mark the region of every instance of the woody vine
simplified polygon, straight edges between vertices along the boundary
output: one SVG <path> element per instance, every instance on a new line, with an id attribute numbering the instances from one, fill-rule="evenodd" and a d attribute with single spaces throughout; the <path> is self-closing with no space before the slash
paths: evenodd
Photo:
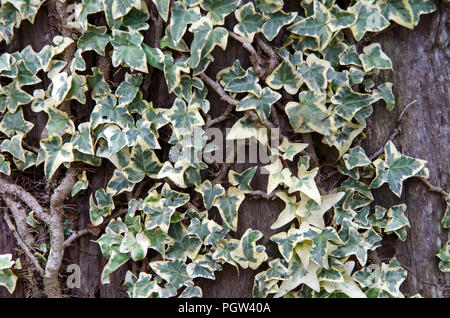
<path id="1" fill-rule="evenodd" d="M 397 128 L 377 153 L 367 154 L 360 144 L 375 103 L 383 100 L 387 112 L 402 106 L 398 123 L 416 102 L 396 106 L 392 83 L 375 84 L 371 77 L 392 68 L 392 62 L 373 36 L 394 27 L 415 28 L 422 14 L 434 12 L 436 6 L 429 0 L 363 0 L 359 1 L 305 0 L 285 4 L 282 0 L 230 1 L 210 0 L 113 0 L 51 1 L 2 0 L 0 10 L 0 40 L 9 44 L 25 19 L 33 24 L 38 10 L 49 10 L 55 18 L 58 35 L 37 52 L 29 45 L 17 52 L 3 52 L 0 56 L 0 193 L 5 210 L 1 214 L 24 255 L 30 283 L 44 288 L 33 296 L 64 297 L 59 277 L 65 249 L 84 235 L 94 235 L 104 257 L 108 260 L 101 277 L 102 283 L 109 284 L 111 274 L 127 263 L 140 264 L 125 274 L 124 287 L 130 297 L 202 297 L 199 279 L 213 279 L 226 263 L 240 269 L 257 270 L 252 291 L 253 297 L 404 297 L 399 288 L 408 274 L 396 258 L 378 264 L 368 257 L 388 234 L 407 241 L 408 220 L 406 204 L 384 207 L 374 204 L 373 190 L 385 184 L 400 198 L 405 179 L 418 178 L 431 191 L 438 192 L 449 203 L 448 192 L 428 182 L 427 162 L 399 153 L 393 141 L 400 132 Z M 271 164 L 254 166 L 242 171 L 234 171 L 230 163 L 202 161 L 196 154 L 218 151 L 208 144 L 207 130 L 231 119 L 235 119 L 226 140 L 255 140 L 270 153 Z M 279 250 L 278 258 L 268 258 L 265 246 L 257 244 L 264 234 L 256 229 L 247 228 L 241 238 L 235 236 L 242 202 L 253 198 L 282 201 L 285 206 L 271 228 L 280 231 L 269 239 Z M 90 190 L 90 227 L 75 229 L 67 227 L 68 199 Z M 236 41 L 247 51 L 251 65 L 246 67 L 238 60 L 214 74 L 211 70 L 214 63 L 213 51 L 226 51 L 229 41 Z M 0 256 L 0 284 L 13 293 L 24 267 L 21 261 L 6 254 Z M 38 198 L 14 182 L 16 175 L 31 170 L 42 171 L 48 198 Z M 176 97 L 170 105 L 154 105 L 148 97 L 153 73 L 162 72 L 169 93 Z M 313 136 L 321 135 L 321 143 L 338 151 L 333 164 L 321 162 Z M 32 113 L 48 116 L 38 144 L 31 144 L 28 135 L 35 126 Z M 90 181 L 104 164 L 115 167 L 105 187 L 93 188 Z M 211 117 L 208 96 L 214 92 L 228 105 L 219 117 Z M 284 118 L 292 127 L 279 134 L 279 147 L 272 148 L 268 140 Z M 264 170 L 268 174 L 267 188 L 254 191 L 250 181 Z M 449 242 L 438 253 L 441 271 L 449 272 Z M 88 68 L 85 54 L 95 54 L 100 67 Z M 153 43 L 143 40 L 145 31 L 156 34 Z M 442 220 L 442 227 L 449 228 L 448 207 Z M 87 114 L 79 115 L 80 104 L 90 109 Z M 112 81 L 112 74 L 123 74 L 119 83 Z M 200 137 L 200 143 L 192 143 L 192 136 Z"/>

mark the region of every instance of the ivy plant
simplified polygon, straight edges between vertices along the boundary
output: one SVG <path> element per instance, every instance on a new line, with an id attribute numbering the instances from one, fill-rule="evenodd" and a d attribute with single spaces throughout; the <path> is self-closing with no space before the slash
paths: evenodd
<path id="1" fill-rule="evenodd" d="M 63 32 L 37 52 L 30 47 L 17 52 L 3 53 L 0 57 L 0 126 L 1 138 L 0 173 L 9 177 L 14 169 L 22 171 L 41 166 L 49 184 L 58 183 L 63 172 L 75 171 L 68 194 L 74 197 L 89 193 L 90 225 L 98 236 L 96 242 L 107 261 L 101 276 L 102 283 L 109 284 L 111 275 L 127 263 L 140 263 L 123 276 L 125 289 L 130 297 L 202 297 L 199 279 L 215 279 L 215 273 L 227 265 L 257 271 L 252 292 L 255 297 L 404 297 L 399 288 L 408 274 L 396 258 L 375 264 L 368 255 L 379 247 L 384 236 L 395 235 L 401 240 L 407 240 L 407 208 L 405 204 L 383 207 L 375 205 L 372 191 L 386 183 L 396 196 L 401 197 L 404 181 L 415 176 L 428 177 L 427 162 L 401 154 L 390 140 L 378 156 L 371 158 L 359 144 L 375 103 L 383 100 L 389 112 L 396 106 L 391 82 L 375 85 L 371 78 L 380 72 L 393 69 L 392 62 L 379 43 L 366 44 L 365 37 L 369 32 L 380 32 L 395 24 L 411 29 L 419 23 L 420 15 L 433 12 L 436 8 L 430 0 L 362 0 L 358 1 L 310 0 L 296 1 L 294 10 L 282 0 L 258 0 L 253 2 L 208 0 L 152 0 L 75 0 L 75 18 L 61 29 L 71 31 L 72 37 Z M 207 162 L 197 154 L 215 151 L 208 141 L 207 130 L 225 119 L 236 117 L 226 140 L 253 139 L 270 154 L 270 163 L 235 171 L 223 162 Z M 279 200 L 284 206 L 271 228 L 279 232 L 264 240 L 260 229 L 239 229 L 239 216 L 246 208 L 244 202 L 255 196 Z M 0 9 L 0 40 L 10 43 L 22 20 L 33 22 L 44 1 L 3 0 Z M 336 150 L 334 171 L 341 177 L 334 187 L 324 187 L 322 171 L 310 134 L 320 135 L 323 144 Z M 238 60 L 214 73 L 214 54 L 226 54 L 230 41 L 238 41 L 249 54 L 251 64 Z M 149 99 L 148 86 L 153 73 L 161 74 L 173 103 L 157 105 Z M 12 293 L 17 279 L 12 270 L 12 255 L 0 255 L 0 283 Z M 46 114 L 48 120 L 36 148 L 28 145 L 34 113 Z M 210 116 L 210 97 L 213 90 L 229 106 L 219 120 Z M 106 164 L 113 170 L 103 188 L 91 183 L 91 172 Z M 271 128 L 276 128 L 281 116 L 290 124 L 287 135 L 279 135 L 279 146 L 271 147 Z M 90 69 L 87 53 L 109 65 L 121 79 L 114 83 L 103 67 Z M 52 254 L 32 246 L 32 255 L 41 255 L 39 263 L 50 271 Z M 448 242 L 438 254 L 441 270 L 450 271 Z M 254 190 L 253 177 L 269 173 L 267 184 L 260 190 Z M 34 226 L 54 226 L 37 211 L 33 211 L 43 223 L 29 216 Z M 92 106 L 88 116 L 77 117 L 75 107 Z M 264 241 L 279 249 L 278 257 L 269 257 Z M 156 42 L 150 43 L 146 31 L 155 32 Z M 35 88 L 45 77 L 49 83 L 45 88 Z M 448 208 L 441 224 L 448 228 Z"/>

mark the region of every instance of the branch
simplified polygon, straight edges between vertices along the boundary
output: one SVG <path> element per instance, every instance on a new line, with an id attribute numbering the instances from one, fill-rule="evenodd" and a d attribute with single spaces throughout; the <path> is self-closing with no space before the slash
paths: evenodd
<path id="1" fill-rule="evenodd" d="M 244 49 L 245 49 L 249 52 L 250 56 L 250 60 L 253 66 L 253 68 L 255 72 L 260 79 L 264 81 L 266 77 L 265 73 L 261 67 L 262 63 L 261 64 L 261 59 L 254 48 L 251 43 L 244 38 L 230 31 L 229 34 L 231 37 L 241 43 Z"/>
<path id="2" fill-rule="evenodd" d="M 43 277 L 44 271 L 40 265 L 38 261 L 30 250 L 28 246 L 22 239 L 12 221 L 8 213 L 6 211 L 4 214 L 4 218 L 7 225 L 13 234 L 18 244 L 22 249 L 28 258 Z"/>
<path id="3" fill-rule="evenodd" d="M 386 141 L 385 144 L 389 141 L 391 141 L 398 136 L 401 131 L 401 122 L 408 109 L 418 101 L 414 99 L 414 101 L 405 106 L 399 115 L 398 119 L 397 120 L 397 126 L 395 129 Z M 380 155 L 384 152 L 384 146 L 385 148 L 384 144 L 381 148 L 369 157 L 369 158 L 372 162 L 374 160 Z"/>
<path id="4" fill-rule="evenodd" d="M 428 191 L 433 192 L 435 192 L 441 194 L 444 198 L 444 199 L 448 197 L 449 195 L 449 193 L 440 187 L 432 185 L 428 180 L 421 176 L 414 176 L 418 179 L 428 188 Z"/>
<path id="5" fill-rule="evenodd" d="M 8 180 L 0 176 L 0 194 L 4 196 L 8 196 L 7 195 L 19 198 L 23 202 L 27 205 L 29 209 L 35 212 L 37 217 L 46 224 L 49 224 L 50 220 L 50 216 L 46 213 L 40 204 L 36 199 L 36 198 L 20 186 L 13 184 Z"/>
<path id="6" fill-rule="evenodd" d="M 11 212 L 14 218 L 15 223 L 18 230 L 19 235 L 23 238 L 27 246 L 32 246 L 34 239 L 30 231 L 26 222 L 27 212 L 24 208 L 21 203 L 15 200 L 8 196 L 4 196 L 3 199 L 7 207 Z"/>
<path id="7" fill-rule="evenodd" d="M 89 233 L 88 229 L 83 229 L 85 230 L 82 230 L 72 233 L 71 236 L 64 241 L 64 248 L 66 248 L 70 246 L 72 242 L 73 242 L 79 238 L 85 235 L 89 234 Z"/>
<path id="8" fill-rule="evenodd" d="M 259 190 L 254 190 L 256 191 L 253 191 L 249 194 L 253 197 L 259 197 L 268 200 L 273 200 L 277 197 L 276 196 L 273 192 L 269 194 L 268 194 L 263 191 Z"/>
<path id="9" fill-rule="evenodd" d="M 271 46 L 265 42 L 265 40 L 261 38 L 263 37 L 257 36 L 256 39 L 258 44 L 261 48 L 269 57 L 269 64 L 267 69 L 265 73 L 265 77 L 266 77 L 272 73 L 274 69 L 278 66 L 279 62 L 278 56 Z"/>
<path id="10" fill-rule="evenodd" d="M 229 96 L 224 90 L 220 84 L 209 77 L 204 73 L 203 73 L 198 76 L 219 95 L 222 100 L 231 105 L 236 106 L 239 102 L 239 101 Z"/>
<path id="11" fill-rule="evenodd" d="M 55 190 L 51 197 L 50 203 L 51 217 L 49 225 L 50 233 L 50 250 L 45 270 L 44 285 L 45 283 L 45 292 L 49 298 L 62 298 L 59 281 L 59 272 L 62 262 L 64 251 L 64 233 L 63 218 L 62 216 L 64 201 L 69 195 L 73 187 L 77 180 L 77 171 L 73 169 L 69 169 L 61 183 Z"/>

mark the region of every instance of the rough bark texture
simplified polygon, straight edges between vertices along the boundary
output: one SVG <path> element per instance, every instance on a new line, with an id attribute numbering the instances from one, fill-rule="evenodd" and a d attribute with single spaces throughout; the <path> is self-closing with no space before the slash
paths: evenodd
<path id="1" fill-rule="evenodd" d="M 438 9 L 434 14 L 422 17 L 419 26 L 412 31 L 398 26 L 377 37 L 374 41 L 380 42 L 384 50 L 392 59 L 395 72 L 382 72 L 376 80 L 393 82 L 398 107 L 390 114 L 381 103 L 374 107 L 374 113 L 369 122 L 368 138 L 362 143 L 368 154 L 376 152 L 395 128 L 397 117 L 403 106 L 414 100 L 418 101 L 404 117 L 401 134 L 395 139 L 395 144 L 407 155 L 427 160 L 431 183 L 449 190 L 449 130 L 448 126 L 449 104 L 447 54 L 448 33 L 446 9 L 442 1 L 436 1 Z M 406 295 L 418 293 L 426 297 L 444 297 L 448 295 L 449 281 L 438 269 L 438 259 L 434 256 L 447 240 L 447 233 L 439 225 L 445 208 L 439 194 L 429 192 L 420 181 L 412 180 L 406 183 L 401 200 L 397 198 L 384 186 L 375 193 L 377 203 L 385 207 L 404 202 L 408 205 L 407 214 L 411 224 L 407 241 L 403 243 L 392 237 L 386 239 L 377 254 L 380 259 L 396 255 L 401 263 L 409 270 L 408 278 L 401 288 Z M 122 284 L 128 264 L 111 275 L 111 285 L 100 285 L 100 275 L 106 262 L 97 244 L 92 242 L 97 237 L 87 234 L 65 250 L 61 275 L 65 275 L 65 265 L 78 264 L 81 269 L 81 289 L 67 290 L 62 280 L 63 293 L 78 297 L 126 297 Z M 239 238 L 248 227 L 264 232 L 264 238 L 259 242 L 267 246 L 269 257 L 277 256 L 276 246 L 268 240 L 273 233 L 269 229 L 284 205 L 281 201 L 245 200 L 240 209 L 238 231 L 235 236 Z M 202 280 L 200 284 L 206 297 L 250 297 L 255 272 L 248 270 L 237 270 L 230 266 L 224 266 L 224 270 L 216 274 L 217 281 Z M 22 28 L 16 32 L 15 40 L 7 50 L 24 46 L 31 43 L 34 49 L 38 50 L 51 41 L 55 31 L 45 22 L 49 19 L 45 10 L 40 10 L 34 26 L 24 21 Z M 216 48 L 214 55 L 215 61 L 206 72 L 213 80 L 218 70 L 231 65 L 238 58 L 245 67 L 250 65 L 248 52 L 237 42 L 230 37 L 226 54 Z M 89 196 L 97 189 L 105 186 L 105 180 L 109 173 L 106 167 L 102 167 L 91 180 L 91 190 L 76 199 L 76 205 L 76 228 L 85 229 L 89 223 Z M 152 75 L 150 91 L 148 97 L 157 107 L 170 107 L 174 97 L 166 95 L 167 89 L 162 73 L 156 70 Z M 12 252 L 19 256 L 13 235 L 0 217 L 0 253 Z M 222 115 L 227 105 L 210 89 L 211 113 L 212 118 Z M 21 279 L 14 295 L 9 295 L 4 289 L 0 289 L 0 297 L 25 297 L 24 285 Z M 265 189 L 267 176 L 259 176 L 252 183 L 254 190 Z M 35 140 L 39 140 L 40 133 L 47 120 L 44 115 L 33 130 Z M 235 164 L 232 169 L 242 172 L 247 166 Z M 231 127 L 232 121 L 221 122 L 221 128 Z M 147 43 L 155 41 L 153 34 L 146 34 Z M 281 118 L 281 129 L 287 128 L 286 118 Z"/>

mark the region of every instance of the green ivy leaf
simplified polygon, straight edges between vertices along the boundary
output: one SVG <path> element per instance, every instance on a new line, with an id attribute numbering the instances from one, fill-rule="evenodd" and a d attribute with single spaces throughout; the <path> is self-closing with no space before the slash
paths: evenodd
<path id="1" fill-rule="evenodd" d="M 256 110 L 257 113 L 263 122 L 270 118 L 271 110 L 271 106 L 281 98 L 281 94 L 273 91 L 269 88 L 265 87 L 262 91 L 260 96 L 252 94 L 247 95 L 244 99 L 240 100 L 236 108 L 237 111 L 244 111 L 252 109 Z"/>
<path id="2" fill-rule="evenodd" d="M 373 4 L 375 0 L 362 0 L 357 2 L 352 6 L 348 8 L 348 11 L 356 14 L 358 18 L 356 22 L 350 28 L 356 40 L 356 41 L 360 41 L 364 36 L 368 32 L 377 32 L 381 31 L 386 28 L 390 25 L 389 21 L 383 16 L 379 7 Z"/>
<path id="3" fill-rule="evenodd" d="M 215 0 L 201 0 L 200 5 L 202 9 L 208 12 L 207 16 L 211 21 L 213 25 L 223 25 L 225 17 L 238 8 L 241 1 L 239 0 L 231 0 L 227 1 Z"/>
<path id="4" fill-rule="evenodd" d="M 253 42 L 254 37 L 256 33 L 260 32 L 263 25 L 266 19 L 260 14 L 256 12 L 253 3 L 247 3 L 240 8 L 235 11 L 235 16 L 239 23 L 234 26 L 234 32 L 239 35 L 246 39 L 250 42 Z"/>
<path id="5" fill-rule="evenodd" d="M 239 208 L 241 204 L 244 200 L 245 196 L 243 192 L 234 187 L 230 187 L 227 192 L 227 196 L 217 197 L 213 205 L 217 207 L 222 218 L 222 219 L 228 227 L 234 231 L 237 231 L 238 213 Z"/>
<path id="6" fill-rule="evenodd" d="M 289 28 L 290 31 L 295 34 L 305 36 L 310 36 L 316 38 L 319 42 L 320 50 L 323 50 L 329 43 L 332 37 L 332 33 L 327 25 L 332 21 L 332 16 L 326 7 L 319 1 L 314 1 L 314 13 L 312 16 L 302 19 L 290 27 Z"/>
<path id="7" fill-rule="evenodd" d="M 264 17 L 268 20 L 262 25 L 262 32 L 264 36 L 265 36 L 267 40 L 272 41 L 278 34 L 283 26 L 287 25 L 293 22 L 297 15 L 296 11 L 287 13 L 281 10 L 273 13 L 264 13 Z"/>
<path id="8" fill-rule="evenodd" d="M 69 163 L 74 161 L 74 156 L 72 152 L 73 147 L 71 143 L 63 143 L 62 138 L 58 135 L 54 135 L 46 139 L 41 139 L 40 144 L 43 149 L 45 153 L 45 159 L 44 170 L 46 178 L 50 180 L 53 175 L 61 164 L 65 163 Z"/>
<path id="9" fill-rule="evenodd" d="M 225 194 L 225 190 L 222 185 L 216 183 L 213 187 L 209 180 L 206 180 L 200 185 L 195 188 L 195 190 L 201 194 L 203 198 L 203 202 L 206 209 L 209 210 L 211 209 L 216 198 L 219 197 L 223 196 Z"/>
<path id="10" fill-rule="evenodd" d="M 141 44 L 143 40 L 143 36 L 137 31 L 131 31 L 127 32 L 118 30 L 113 30 L 113 37 L 111 43 L 114 48 L 112 59 L 112 63 L 115 68 L 124 63 L 129 66 L 132 70 L 136 70 L 148 73 L 147 62 L 146 56 Z"/>
<path id="11" fill-rule="evenodd" d="M 25 120 L 23 114 L 22 108 L 19 108 L 14 114 L 8 111 L 4 114 L 2 119 L 0 123 L 0 131 L 10 138 L 17 134 L 21 134 L 26 135 L 34 126 L 34 124 Z"/>
<path id="12" fill-rule="evenodd" d="M 151 178 L 156 178 L 158 174 L 161 169 L 162 165 L 155 153 L 151 149 L 145 141 L 140 137 L 138 137 L 135 145 L 132 149 L 130 159 L 130 163 L 123 171 L 129 181 L 133 183 L 137 183 L 143 180 L 147 176 Z"/>
<path id="13" fill-rule="evenodd" d="M 189 8 L 182 2 L 177 1 L 172 8 L 172 13 L 169 26 L 174 43 L 178 44 L 182 38 L 186 30 L 188 24 L 190 24 L 200 20 L 201 16 L 199 7 Z"/>
<path id="14" fill-rule="evenodd" d="M 94 50 L 98 55 L 105 56 L 105 49 L 106 45 L 110 42 L 111 38 L 107 33 L 107 28 L 103 26 L 97 27 L 93 25 L 88 25 L 87 29 L 79 39 L 78 42 L 78 46 L 81 51 L 81 53 L 87 51 Z"/>
<path id="15" fill-rule="evenodd" d="M 412 158 L 400 154 L 393 143 L 390 140 L 385 147 L 385 157 L 384 162 L 382 159 L 378 159 L 373 162 L 376 170 L 376 176 L 370 185 L 370 189 L 378 188 L 382 185 L 387 182 L 391 191 L 395 193 L 399 197 L 401 196 L 403 184 L 403 181 L 415 175 L 425 167 L 426 161 Z"/>

